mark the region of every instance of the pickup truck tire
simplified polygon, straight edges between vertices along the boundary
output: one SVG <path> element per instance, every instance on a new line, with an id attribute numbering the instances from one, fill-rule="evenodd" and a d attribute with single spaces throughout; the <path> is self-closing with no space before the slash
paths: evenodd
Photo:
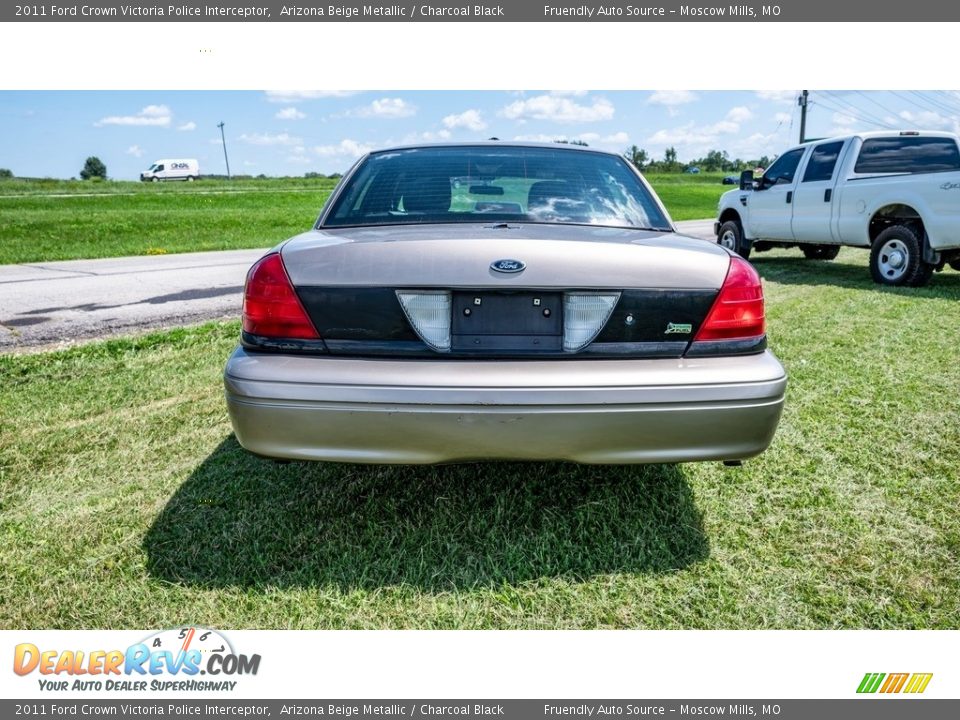
<path id="1" fill-rule="evenodd" d="M 840 245 L 823 245 L 803 244 L 800 246 L 805 258 L 813 260 L 833 260 L 838 256 L 840 249 Z"/>
<path id="2" fill-rule="evenodd" d="M 870 269 L 874 281 L 882 285 L 919 287 L 927 284 L 935 267 L 923 261 L 921 241 L 913 229 L 905 225 L 894 225 L 881 232 L 872 245 L 870 257 Z"/>
<path id="3" fill-rule="evenodd" d="M 751 247 L 751 243 L 744 238 L 742 227 L 738 221 L 734 220 L 728 220 L 721 225 L 718 234 L 718 244 L 736 253 L 745 259 L 749 258 Z"/>

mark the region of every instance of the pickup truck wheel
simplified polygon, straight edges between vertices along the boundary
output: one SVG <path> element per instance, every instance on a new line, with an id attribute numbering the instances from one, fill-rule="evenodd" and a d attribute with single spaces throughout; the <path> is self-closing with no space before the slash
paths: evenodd
<path id="1" fill-rule="evenodd" d="M 902 225 L 895 225 L 881 232 L 874 242 L 871 249 L 870 262 L 871 273 L 875 282 L 886 285 L 919 287 L 927 284 L 933 272 L 934 266 L 924 262 L 922 258 L 922 246 L 917 234 L 909 227 Z"/>
<path id="2" fill-rule="evenodd" d="M 740 223 L 735 220 L 729 220 L 721 225 L 718 234 L 718 244 L 738 254 L 745 259 L 749 257 L 751 248 L 750 243 L 743 236 L 743 232 Z"/>
<path id="3" fill-rule="evenodd" d="M 840 249 L 840 245 L 824 245 L 802 244 L 801 249 L 805 257 L 812 260 L 833 260 L 838 256 Z"/>

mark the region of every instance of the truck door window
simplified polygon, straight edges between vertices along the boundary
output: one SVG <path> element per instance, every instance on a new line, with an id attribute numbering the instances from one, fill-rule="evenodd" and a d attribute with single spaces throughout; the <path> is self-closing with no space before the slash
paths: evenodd
<path id="1" fill-rule="evenodd" d="M 940 172 L 960 170 L 960 154 L 956 141 L 950 138 L 909 136 L 905 137 L 876 138 L 864 140 L 854 171 L 859 174 L 906 174 Z"/>
<path id="2" fill-rule="evenodd" d="M 833 172 L 843 146 L 843 141 L 822 144 L 814 148 L 804 173 L 802 182 L 827 181 L 831 180 Z"/>
<path id="3" fill-rule="evenodd" d="M 155 171 L 159 172 L 164 170 L 164 165 L 157 165 L 155 169 Z"/>
<path id="4" fill-rule="evenodd" d="M 797 169 L 805 150 L 804 148 L 800 148 L 788 152 L 779 157 L 767 170 L 764 174 L 763 179 L 764 185 L 767 186 L 784 183 L 792 183 Z"/>

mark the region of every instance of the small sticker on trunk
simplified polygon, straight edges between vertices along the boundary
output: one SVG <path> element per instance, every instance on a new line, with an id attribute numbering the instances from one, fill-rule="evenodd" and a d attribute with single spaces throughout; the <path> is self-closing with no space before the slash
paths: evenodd
<path id="1" fill-rule="evenodd" d="M 671 323 L 668 324 L 664 334 L 690 334 L 692 331 L 692 324 L 686 323 Z"/>

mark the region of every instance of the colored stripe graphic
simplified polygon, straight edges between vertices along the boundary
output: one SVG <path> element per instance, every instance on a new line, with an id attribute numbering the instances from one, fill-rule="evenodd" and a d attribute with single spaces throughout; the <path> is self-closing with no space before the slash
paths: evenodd
<path id="1" fill-rule="evenodd" d="M 914 694 L 923 693 L 932 678 L 933 673 L 892 673 L 888 675 L 881 673 L 866 673 L 855 691 L 860 694 L 870 694 L 878 692 L 885 694 L 907 693 Z"/>
<path id="2" fill-rule="evenodd" d="M 856 692 L 859 693 L 875 693 L 879 687 L 881 682 L 886 675 L 883 673 L 866 673 Z"/>
<path id="3" fill-rule="evenodd" d="M 912 676 L 904 691 L 906 693 L 923 693 L 932 678 L 932 673 L 915 673 Z"/>
<path id="4" fill-rule="evenodd" d="M 890 673 L 880 689 L 880 693 L 899 693 L 910 674 L 908 673 Z"/>

